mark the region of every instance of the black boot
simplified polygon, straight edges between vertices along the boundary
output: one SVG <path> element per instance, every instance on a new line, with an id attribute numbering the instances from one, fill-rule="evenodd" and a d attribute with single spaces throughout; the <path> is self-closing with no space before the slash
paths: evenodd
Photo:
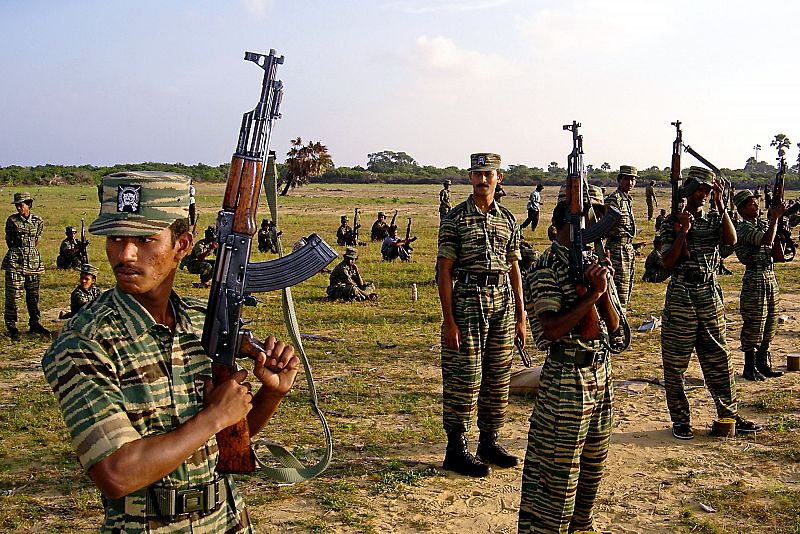
<path id="1" fill-rule="evenodd" d="M 18 329 L 13 327 L 9 327 L 8 330 L 8 334 L 11 340 L 16 341 L 20 340 L 20 334 Z"/>
<path id="2" fill-rule="evenodd" d="M 759 349 L 755 358 L 755 367 L 757 371 L 765 377 L 770 378 L 784 376 L 782 371 L 773 370 L 771 366 L 771 353 L 767 350 L 763 350 Z"/>
<path id="3" fill-rule="evenodd" d="M 443 464 L 443 469 L 453 471 L 462 475 L 474 477 L 487 477 L 491 472 L 491 467 L 475 458 L 469 451 L 467 438 L 465 434 L 460 432 L 448 433 L 448 441 L 445 458 Z"/>
<path id="4" fill-rule="evenodd" d="M 761 381 L 765 380 L 765 376 L 761 374 L 755 365 L 756 354 L 755 351 L 745 351 L 744 354 L 745 363 L 744 367 L 743 376 L 746 380 L 755 381 Z"/>
<path id="5" fill-rule="evenodd" d="M 493 464 L 502 468 L 507 468 L 516 467 L 519 463 L 519 458 L 507 452 L 502 446 L 497 443 L 497 433 L 480 431 L 479 442 L 477 449 L 477 457 L 484 462 Z"/>
<path id="6" fill-rule="evenodd" d="M 51 332 L 43 326 L 38 322 L 37 322 L 30 325 L 30 329 L 29 329 L 31 333 L 39 334 L 47 337 L 51 337 Z"/>

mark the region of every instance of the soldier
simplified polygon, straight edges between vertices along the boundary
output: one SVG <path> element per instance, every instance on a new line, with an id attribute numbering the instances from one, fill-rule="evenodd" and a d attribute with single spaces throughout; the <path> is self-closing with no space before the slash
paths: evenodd
<path id="1" fill-rule="evenodd" d="M 530 223 L 531 229 L 531 233 L 535 232 L 539 222 L 540 210 L 542 204 L 541 199 L 541 192 L 544 188 L 543 184 L 538 184 L 535 189 L 531 193 L 527 205 L 527 218 L 520 226 L 521 230 L 526 228 Z"/>
<path id="2" fill-rule="evenodd" d="M 648 220 L 652 220 L 654 211 L 654 207 L 658 206 L 657 198 L 654 190 L 655 186 L 655 180 L 651 180 L 646 187 L 646 201 L 648 213 Z"/>
<path id="3" fill-rule="evenodd" d="M 5 304 L 4 317 L 9 337 L 16 341 L 21 337 L 16 325 L 18 318 L 18 304 L 22 297 L 24 290 L 26 304 L 29 316 L 29 326 L 30 332 L 50 337 L 50 331 L 40 324 L 39 296 L 40 276 L 44 271 L 43 263 L 37 247 L 44 228 L 43 220 L 31 212 L 33 200 L 29 192 L 14 193 L 13 200 L 17 213 L 8 217 L 5 228 L 5 238 L 8 250 L 2 261 L 2 269 L 6 271 L 5 280 Z"/>
<path id="4" fill-rule="evenodd" d="M 389 233 L 382 243 L 381 250 L 382 256 L 384 261 L 392 261 L 397 258 L 401 258 L 401 261 L 410 261 L 411 251 L 410 243 L 414 240 L 410 239 L 402 239 L 397 236 L 397 226 L 392 224 L 389 228 Z"/>
<path id="5" fill-rule="evenodd" d="M 443 187 L 439 194 L 439 198 L 440 202 L 439 210 L 440 220 L 447 214 L 452 207 L 451 202 L 451 194 L 450 190 L 451 180 L 446 180 L 442 183 Z"/>
<path id="6" fill-rule="evenodd" d="M 282 235 L 282 232 L 277 232 L 275 224 L 271 220 L 263 219 L 258 234 L 258 248 L 260 252 L 267 253 L 277 254 L 278 236 Z"/>
<path id="7" fill-rule="evenodd" d="M 104 517 L 102 532 L 252 532 L 248 514 L 231 475 L 219 475 L 215 470 L 219 453 L 215 433 L 246 418 L 251 436 L 256 434 L 266 425 L 293 384 L 299 363 L 291 347 L 270 337 L 264 344 L 267 350 L 257 355 L 253 371 L 260 388 L 257 392 L 244 379 L 248 371 L 241 370 L 215 386 L 210 379 L 212 362 L 203 350 L 201 340 L 206 302 L 178 296 L 172 288 L 179 260 L 191 251 L 193 240 L 188 222 L 188 178 L 171 173 L 131 172 L 104 176 L 104 199 L 99 217 L 89 226 L 92 233 L 106 236 L 106 251 L 117 283 L 66 324 L 41 361 L 45 375 L 57 396 L 80 463 L 103 495 Z"/>
<path id="8" fill-rule="evenodd" d="M 502 186 L 502 184 L 498 183 L 497 186 L 495 193 L 495 201 L 497 202 L 501 202 L 503 197 L 505 197 L 507 194 Z"/>
<path id="9" fill-rule="evenodd" d="M 694 437 L 690 421 L 690 410 L 684 387 L 684 377 L 692 352 L 696 349 L 706 384 L 713 398 L 719 418 L 735 418 L 736 434 L 747 434 L 760 431 L 760 425 L 739 417 L 731 359 L 727 348 L 722 293 L 716 277 L 720 246 L 733 246 L 736 242 L 736 232 L 726 210 L 722 209 L 723 184 L 706 168 L 692 166 L 680 192 L 686 200 L 686 211 L 668 215 L 661 227 L 660 233 L 665 251 L 662 255 L 664 268 L 672 275 L 666 292 L 661 335 L 662 355 L 667 402 L 672 422 L 672 433 L 677 439 L 688 440 Z M 705 209 L 712 187 L 717 210 Z"/>
<path id="10" fill-rule="evenodd" d="M 656 235 L 653 240 L 653 249 L 648 255 L 645 261 L 645 271 L 642 280 L 645 282 L 655 283 L 664 281 L 669 277 L 669 273 L 664 269 L 661 251 L 662 251 L 662 240 L 660 235 Z"/>
<path id="11" fill-rule="evenodd" d="M 342 215 L 340 219 L 340 226 L 337 230 L 336 238 L 337 242 L 340 246 L 356 246 L 354 230 L 348 224 L 348 215 Z"/>
<path id="12" fill-rule="evenodd" d="M 607 455 L 612 427 L 612 397 L 611 364 L 608 351 L 599 339 L 590 341 L 581 339 L 581 319 L 595 307 L 600 314 L 601 337 L 620 328 L 620 316 L 607 285 L 612 282 L 609 269 L 597 263 L 597 258 L 583 271 L 589 290 L 584 296 L 578 296 L 570 274 L 570 237 L 569 211 L 564 192 L 553 213 L 552 223 L 557 229 L 557 236 L 525 279 L 525 299 L 531 331 L 538 348 L 547 352 L 535 406 L 531 417 L 522 483 L 518 533 L 591 531 L 593 527 L 593 508 Z M 600 188 L 589 185 L 590 198 L 597 219 L 606 212 Z M 585 225 L 590 227 L 594 218 L 586 216 Z"/>
<path id="13" fill-rule="evenodd" d="M 769 347 L 777 331 L 778 317 L 779 290 L 773 267 L 772 248 L 779 222 L 785 211 L 785 204 L 771 207 L 768 212 L 768 221 L 759 217 L 759 208 L 751 191 L 744 189 L 735 195 L 734 202 L 742 219 L 736 227 L 737 237 L 735 252 L 740 262 L 744 264 L 746 269 L 742 279 L 742 289 L 740 295 L 740 310 L 743 322 L 740 338 L 745 363 L 743 375 L 746 380 L 763 380 L 767 377 L 780 377 L 784 373 L 772 369 Z"/>
<path id="14" fill-rule="evenodd" d="M 501 156 L 491 153 L 471 154 L 470 179 L 473 191 L 466 201 L 453 208 L 442 220 L 439 228 L 437 262 L 437 282 L 443 316 L 441 357 L 443 386 L 443 424 L 448 440 L 443 468 L 463 475 L 483 477 L 491 473 L 490 463 L 505 469 L 518 465 L 519 459 L 505 450 L 497 441 L 507 409 L 513 345 L 516 337 L 523 348 L 526 334 L 524 305 L 522 300 L 519 244 L 520 233 L 513 214 L 495 201 L 495 191 L 503 177 L 500 171 Z M 467 436 L 477 405 L 478 427 L 480 431 L 477 458 L 470 453 Z"/>
<path id="15" fill-rule="evenodd" d="M 101 292 L 96 286 L 96 281 L 99 270 L 90 264 L 86 263 L 80 267 L 80 275 L 78 284 L 71 294 L 70 303 L 70 310 L 67 314 L 63 312 L 59 314 L 59 319 L 67 319 L 76 315 L 80 309 L 92 302 L 100 296 Z"/>
<path id="16" fill-rule="evenodd" d="M 215 238 L 214 228 L 210 226 L 205 231 L 204 238 L 197 242 L 193 247 L 190 254 L 184 256 L 180 262 L 180 269 L 186 269 L 193 274 L 198 274 L 200 277 L 199 283 L 194 286 L 199 287 L 206 288 L 210 286 L 210 280 L 213 274 L 215 260 L 207 258 L 218 248 Z"/>
<path id="17" fill-rule="evenodd" d="M 656 217 L 654 225 L 656 233 L 658 233 L 660 229 L 661 225 L 666 217 L 666 210 L 662 208 L 660 211 L 659 215 Z"/>
<path id="18" fill-rule="evenodd" d="M 59 249 L 59 254 L 56 260 L 57 267 L 61 269 L 72 269 L 79 268 L 83 263 L 87 263 L 83 257 L 86 251 L 86 244 L 80 243 L 76 240 L 77 228 L 72 226 L 66 226 L 65 231 L 66 237 L 62 242 Z"/>
<path id="19" fill-rule="evenodd" d="M 389 225 L 385 221 L 386 217 L 383 212 L 378 212 L 377 216 L 377 220 L 373 224 L 371 230 L 371 241 L 378 241 L 382 242 L 388 234 Z"/>
<path id="20" fill-rule="evenodd" d="M 614 271 L 614 280 L 619 298 L 623 308 L 627 308 L 633 284 L 635 260 L 635 252 L 632 240 L 636 233 L 636 226 L 632 209 L 632 201 L 631 192 L 636 183 L 638 173 L 635 167 L 622 165 L 617 178 L 618 188 L 604 199 L 607 207 L 614 207 L 620 211 L 622 216 L 617 224 L 609 233 L 606 240 L 606 247 L 609 251 Z"/>
<path id="21" fill-rule="evenodd" d="M 196 190 L 193 184 L 193 180 L 190 180 L 189 191 L 189 221 L 192 228 L 193 235 L 196 235 L 196 228 L 198 217 L 196 206 Z"/>
<path id="22" fill-rule="evenodd" d="M 372 283 L 364 281 L 355 262 L 358 258 L 358 250 L 354 247 L 347 247 L 343 257 L 343 261 L 336 266 L 331 273 L 327 290 L 327 295 L 330 300 L 360 301 L 367 300 L 377 300 L 378 296 Z"/>

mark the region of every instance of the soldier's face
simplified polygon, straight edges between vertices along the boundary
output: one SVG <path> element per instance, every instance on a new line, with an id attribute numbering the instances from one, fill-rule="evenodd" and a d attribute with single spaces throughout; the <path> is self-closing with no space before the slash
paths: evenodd
<path id="1" fill-rule="evenodd" d="M 490 171 L 471 171 L 469 174 L 470 179 L 473 189 L 473 195 L 477 197 L 489 198 L 493 198 L 497 186 L 502 180 L 502 175 L 494 169 Z"/>
<path id="2" fill-rule="evenodd" d="M 620 190 L 628 194 L 636 184 L 636 178 L 632 176 L 627 175 L 623 175 L 618 178 L 618 185 Z"/>
<path id="3" fill-rule="evenodd" d="M 95 279 L 93 275 L 86 273 L 82 273 L 80 277 L 79 284 L 82 289 L 87 290 L 91 288 L 94 284 Z"/>
<path id="4" fill-rule="evenodd" d="M 106 251 L 119 288 L 128 294 L 143 296 L 169 295 L 178 263 L 191 250 L 192 244 L 191 233 L 185 233 L 172 243 L 171 230 L 167 228 L 156 234 L 148 236 L 108 236 L 106 240 Z"/>
<path id="5" fill-rule="evenodd" d="M 15 207 L 18 213 L 24 217 L 28 217 L 30 213 L 30 207 L 27 203 L 23 202 L 15 204 Z"/>
<path id="6" fill-rule="evenodd" d="M 760 209 L 759 205 L 754 197 L 750 197 L 750 198 L 741 204 L 738 210 L 742 217 L 748 220 L 752 220 L 758 217 Z"/>

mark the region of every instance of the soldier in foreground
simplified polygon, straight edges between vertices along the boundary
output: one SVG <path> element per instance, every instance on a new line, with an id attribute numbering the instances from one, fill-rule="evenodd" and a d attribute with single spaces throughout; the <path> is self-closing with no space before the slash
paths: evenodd
<path id="1" fill-rule="evenodd" d="M 60 243 L 59 253 L 56 262 L 57 267 L 61 269 L 72 269 L 79 268 L 84 263 L 83 252 L 85 252 L 85 247 L 82 247 L 76 239 L 77 232 L 77 228 L 72 226 L 67 226 L 65 229 L 66 238 Z"/>
<path id="2" fill-rule="evenodd" d="M 735 250 L 738 259 L 745 266 L 740 297 L 740 311 L 743 322 L 740 339 L 745 361 L 743 375 L 745 379 L 753 381 L 782 376 L 783 372 L 775 370 L 771 367 L 770 345 L 776 334 L 778 323 L 779 290 L 774 271 L 772 248 L 776 235 L 779 222 L 785 211 L 785 204 L 770 207 L 767 220 L 759 217 L 759 208 L 751 190 L 741 190 L 734 196 L 734 203 L 742 219 L 736 227 L 737 239 Z"/>
<path id="3" fill-rule="evenodd" d="M 372 283 L 365 282 L 361 276 L 360 272 L 355 262 L 358 258 L 358 250 L 354 247 L 347 247 L 342 260 L 333 270 L 330 275 L 329 284 L 326 291 L 329 299 L 334 300 L 356 301 L 371 300 L 377 300 L 378 296 Z"/>
<path id="4" fill-rule="evenodd" d="M 193 247 L 190 254 L 184 256 L 180 263 L 180 268 L 188 270 L 191 274 L 196 274 L 200 276 L 199 283 L 194 286 L 198 287 L 207 288 L 213 274 L 214 263 L 214 259 L 209 257 L 217 249 L 218 245 L 215 238 L 213 227 L 209 226 L 205 231 L 204 238 L 197 242 Z"/>
<path id="5" fill-rule="evenodd" d="M 386 217 L 384 212 L 378 212 L 376 221 L 373 224 L 371 230 L 371 241 L 378 241 L 382 242 L 388 234 L 389 226 L 386 222 Z"/>
<path id="6" fill-rule="evenodd" d="M 652 220 L 655 206 L 658 207 L 658 203 L 654 188 L 655 188 L 655 180 L 651 180 L 646 187 L 646 202 L 648 213 L 648 220 Z"/>
<path id="7" fill-rule="evenodd" d="M 617 178 L 618 188 L 605 198 L 605 206 L 613 207 L 620 211 L 622 215 L 618 223 L 607 236 L 606 247 L 609 251 L 614 271 L 614 280 L 619 298 L 623 308 L 627 308 L 634 281 L 635 252 L 632 240 L 636 234 L 636 226 L 632 209 L 632 201 L 631 192 L 636 183 L 638 173 L 636 168 L 628 165 L 622 165 Z"/>
<path id="8" fill-rule="evenodd" d="M 19 302 L 24 294 L 29 317 L 29 328 L 31 333 L 49 336 L 51 332 L 40 324 L 39 295 L 40 277 L 44 270 L 38 246 L 44 227 L 43 219 L 31 212 L 33 200 L 29 192 L 14 193 L 13 202 L 17 212 L 7 218 L 5 229 L 5 239 L 8 250 L 2 261 L 2 268 L 5 272 L 5 299 L 4 318 L 9 337 L 15 341 L 21 339 L 17 326 Z"/>
<path id="9" fill-rule="evenodd" d="M 256 393 L 245 380 L 245 369 L 216 385 L 211 384 L 211 361 L 200 344 L 206 304 L 198 300 L 180 297 L 172 289 L 179 261 L 191 251 L 192 237 L 188 223 L 188 178 L 173 173 L 135 173 L 114 174 L 103 178 L 103 201 L 100 215 L 89 228 L 93 234 L 106 236 L 106 252 L 117 283 L 66 324 L 43 358 L 43 370 L 59 401 L 78 459 L 104 497 L 105 518 L 101 529 L 105 532 L 252 532 L 249 517 L 232 477 L 215 473 L 219 451 L 214 434 L 246 417 L 252 436 L 266 425 L 293 384 L 299 363 L 291 347 L 270 337 L 265 343 L 266 351 L 256 355 L 253 374 L 261 385 Z M 275 374 L 268 367 L 282 370 Z"/>
<path id="10" fill-rule="evenodd" d="M 473 190 L 468 199 L 455 207 L 441 221 L 438 238 L 437 281 L 443 316 L 441 360 L 443 383 L 443 425 L 448 439 L 443 468 L 466 476 L 483 477 L 491 473 L 490 463 L 505 469 L 518 465 L 519 459 L 505 450 L 498 442 L 498 433 L 503 427 L 507 408 L 513 349 L 515 336 L 523 348 L 526 334 L 520 270 L 519 229 L 512 213 L 497 203 L 493 194 L 503 177 L 500 171 L 500 156 L 492 153 L 472 154 L 469 175 Z M 479 434 L 477 458 L 470 453 L 467 438 L 476 405 Z"/>
<path id="11" fill-rule="evenodd" d="M 723 185 L 710 170 L 692 165 L 679 195 L 686 198 L 685 211 L 668 215 L 661 227 L 660 233 L 665 251 L 662 256 L 664 268 L 671 274 L 664 305 L 661 338 L 665 388 L 673 435 L 677 439 L 687 440 L 695 437 L 690 422 L 690 410 L 684 387 L 684 377 L 692 352 L 696 350 L 706 383 L 714 401 L 719 418 L 735 418 L 736 434 L 749 434 L 761 430 L 760 426 L 739 416 L 738 412 L 732 363 L 727 347 L 722 293 L 716 278 L 716 271 L 720 258 L 719 246 L 731 246 L 736 244 L 736 231 L 722 203 Z M 705 208 L 713 188 L 716 210 Z"/>
<path id="12" fill-rule="evenodd" d="M 440 220 L 449 212 L 452 207 L 451 200 L 451 194 L 450 190 L 451 180 L 445 180 L 442 184 L 442 189 L 439 193 L 439 201 L 440 199 L 439 212 Z"/>
<path id="13" fill-rule="evenodd" d="M 99 272 L 97 268 L 87 263 L 80 266 L 80 272 L 79 283 L 71 293 L 70 302 L 70 310 L 67 314 L 63 312 L 59 314 L 59 319 L 67 319 L 76 315 L 80 309 L 97 299 L 100 295 L 100 290 L 96 286 L 97 276 Z"/>
<path id="14" fill-rule="evenodd" d="M 539 390 L 532 415 L 523 475 L 518 532 L 522 534 L 545 532 L 561 533 L 592 530 L 594 504 L 607 457 L 612 425 L 612 397 L 611 364 L 608 351 L 600 340 L 583 341 L 580 321 L 595 307 L 601 319 L 601 338 L 619 329 L 620 317 L 611 299 L 607 284 L 612 283 L 609 269 L 597 263 L 597 257 L 584 270 L 589 292 L 579 297 L 570 275 L 570 235 L 569 212 L 565 192 L 554 209 L 552 221 L 558 235 L 525 278 L 525 302 L 532 334 L 539 349 L 547 352 L 540 379 Z M 597 220 L 606 213 L 599 187 L 589 186 L 590 197 Z M 592 225 L 592 217 L 585 217 L 586 228 Z"/>

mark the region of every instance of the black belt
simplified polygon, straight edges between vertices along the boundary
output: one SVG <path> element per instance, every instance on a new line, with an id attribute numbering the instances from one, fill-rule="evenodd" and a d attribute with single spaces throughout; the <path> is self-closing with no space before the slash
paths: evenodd
<path id="1" fill-rule="evenodd" d="M 458 282 L 480 286 L 495 286 L 504 285 L 506 280 L 505 273 L 497 272 L 481 272 L 459 271 L 456 276 Z"/>
<path id="2" fill-rule="evenodd" d="M 715 274 L 713 271 L 709 272 L 705 272 L 698 270 L 689 270 L 687 271 L 677 271 L 673 273 L 673 280 L 680 281 L 691 284 L 707 284 L 715 280 Z"/>
<path id="3" fill-rule="evenodd" d="M 186 489 L 171 488 L 156 486 L 150 486 L 144 489 L 146 500 L 145 513 L 147 517 L 172 518 L 193 514 L 206 515 L 216 511 L 227 501 L 228 494 L 226 481 L 222 478 L 218 478 L 213 481 Z M 108 504 L 115 509 L 126 512 L 126 497 L 118 499 L 108 500 Z"/>
<path id="4" fill-rule="evenodd" d="M 548 351 L 548 358 L 556 362 L 568 364 L 572 364 L 576 367 L 580 368 L 585 367 L 599 367 L 605 360 L 608 352 L 604 349 L 596 351 L 579 349 L 573 350 L 565 350 L 563 346 L 557 345 L 552 345 Z"/>
<path id="5" fill-rule="evenodd" d="M 606 239 L 607 244 L 608 243 L 625 243 L 629 244 L 633 242 L 631 237 L 623 237 L 611 236 Z"/>

